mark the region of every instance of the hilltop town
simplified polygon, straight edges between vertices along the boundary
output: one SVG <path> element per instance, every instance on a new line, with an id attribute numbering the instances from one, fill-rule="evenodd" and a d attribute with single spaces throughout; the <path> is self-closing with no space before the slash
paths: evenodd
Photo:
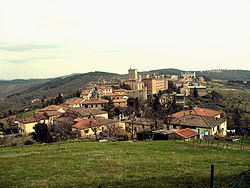
<path id="1" fill-rule="evenodd" d="M 25 136 L 39 134 L 39 125 L 41 130 L 44 126 L 55 135 L 60 135 L 53 139 L 55 141 L 59 139 L 79 138 L 103 140 L 115 139 L 120 140 L 137 139 L 141 140 L 150 139 L 173 139 L 190 140 L 198 138 L 215 137 L 224 137 L 228 134 L 227 117 L 224 111 L 208 108 L 204 108 L 197 105 L 190 105 L 190 98 L 195 101 L 196 98 L 208 95 L 211 91 L 207 90 L 206 82 L 203 77 L 197 77 L 195 72 L 186 72 L 179 75 L 161 75 L 140 73 L 135 69 L 129 69 L 127 78 L 123 78 L 115 77 L 107 81 L 101 76 L 97 82 L 89 82 L 81 87 L 77 97 L 64 99 L 60 93 L 52 102 L 44 101 L 43 108 L 34 110 L 30 115 L 24 117 L 12 118 L 12 127 L 16 127 L 14 133 Z M 185 101 L 189 96 L 189 104 Z M 52 141 L 50 138 L 43 141 Z"/>

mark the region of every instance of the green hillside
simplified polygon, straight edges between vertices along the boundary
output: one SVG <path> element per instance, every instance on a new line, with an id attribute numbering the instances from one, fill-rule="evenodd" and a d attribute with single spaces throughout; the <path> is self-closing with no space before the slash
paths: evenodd
<path id="1" fill-rule="evenodd" d="M 182 72 L 186 72 L 178 69 L 159 69 L 155 70 L 151 70 L 147 72 L 152 74 L 153 73 L 160 75 L 164 74 L 177 75 L 181 75 Z"/>
<path id="2" fill-rule="evenodd" d="M 24 87 L 20 86 L 15 86 L 15 88 L 10 92 L 9 93 L 6 97 L 2 97 L 2 104 L 0 101 L 0 110 L 2 110 L 6 109 L 10 107 L 14 107 L 17 108 L 28 105 L 30 104 L 32 99 L 36 98 L 40 99 L 44 97 L 48 98 L 57 96 L 59 92 L 63 94 L 71 94 L 75 92 L 82 86 L 91 81 L 97 81 L 102 75 L 105 80 L 110 79 L 117 74 L 95 71 L 97 72 L 91 72 L 83 74 L 77 74 L 72 76 L 68 76 L 51 79 L 35 84 L 30 84 Z M 19 87 L 21 87 L 20 92 L 17 88 L 16 90 L 14 89 Z M 0 83 L 0 87 L 2 86 L 3 88 L 3 84 Z M 1 102 L 1 97 L 0 100 Z"/>
<path id="3" fill-rule="evenodd" d="M 0 148 L 0 155 L 1 165 L 0 176 L 0 183 L 1 187 L 99 187 L 97 186 L 106 187 L 209 187 L 210 171 L 210 167 L 211 163 L 215 164 L 215 183 L 225 183 L 243 170 L 247 170 L 250 164 L 249 151 L 234 150 L 228 149 L 218 149 L 214 147 L 198 147 L 189 143 L 173 141 L 152 141 L 148 142 L 113 142 L 109 143 L 89 142 L 72 143 L 68 142 L 62 144 L 58 143 L 17 147 Z"/>
<path id="4" fill-rule="evenodd" d="M 198 70 L 197 75 L 209 77 L 210 79 L 219 80 L 245 80 L 250 81 L 250 71 L 246 70 L 221 70 L 221 72 L 213 72 L 205 71 L 201 72 L 199 71 Z"/>
<path id="5" fill-rule="evenodd" d="M 246 70 L 221 70 L 221 72 L 202 71 L 185 71 L 177 69 L 159 69 L 155 70 L 151 70 L 144 73 L 154 73 L 159 75 L 166 74 L 170 74 L 181 75 L 182 72 L 196 72 L 197 76 L 203 76 L 207 77 L 211 79 L 218 80 L 246 80 L 250 81 L 250 71 Z"/>

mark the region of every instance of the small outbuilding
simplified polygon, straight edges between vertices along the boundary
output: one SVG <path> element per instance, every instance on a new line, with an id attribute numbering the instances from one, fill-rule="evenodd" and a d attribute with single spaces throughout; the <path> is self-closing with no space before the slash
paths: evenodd
<path id="1" fill-rule="evenodd" d="M 187 141 L 192 140 L 197 138 L 198 133 L 195 131 L 189 128 L 184 128 L 186 129 L 183 129 L 175 131 L 168 133 L 167 132 L 168 136 L 168 139 L 171 140 L 183 140 Z"/>

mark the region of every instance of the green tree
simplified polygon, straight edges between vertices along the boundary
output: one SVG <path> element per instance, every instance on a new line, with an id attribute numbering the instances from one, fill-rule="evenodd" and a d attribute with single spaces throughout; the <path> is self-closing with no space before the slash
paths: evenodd
<path id="1" fill-rule="evenodd" d="M 33 134 L 33 139 L 37 141 L 38 142 L 45 143 L 43 142 L 48 143 L 49 143 L 53 141 L 53 140 L 47 125 L 44 123 L 39 123 L 35 125 L 33 129 L 36 131 Z"/>
<path id="2" fill-rule="evenodd" d="M 198 94 L 197 88 L 195 86 L 194 88 L 193 97 L 196 98 L 198 98 L 199 95 Z"/>
<path id="3" fill-rule="evenodd" d="M 128 85 L 124 83 L 120 85 L 120 88 L 128 90 L 131 90 L 131 87 Z"/>

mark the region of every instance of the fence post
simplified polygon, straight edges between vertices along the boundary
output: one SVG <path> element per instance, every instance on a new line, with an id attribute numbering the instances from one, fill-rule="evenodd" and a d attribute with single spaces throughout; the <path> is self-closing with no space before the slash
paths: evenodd
<path id="1" fill-rule="evenodd" d="M 210 184 L 210 188 L 213 188 L 214 180 L 214 164 L 211 164 L 211 171 Z"/>

